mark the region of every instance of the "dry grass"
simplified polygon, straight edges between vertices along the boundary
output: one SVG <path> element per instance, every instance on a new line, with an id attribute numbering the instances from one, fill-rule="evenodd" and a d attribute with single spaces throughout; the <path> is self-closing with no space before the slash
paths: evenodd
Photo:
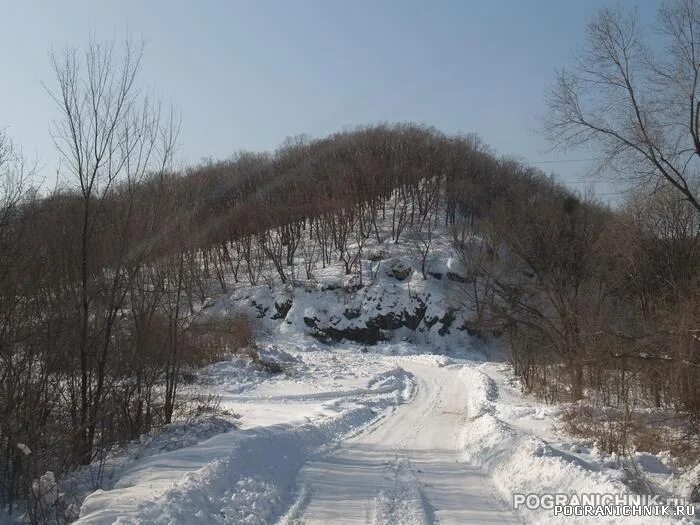
<path id="1" fill-rule="evenodd" d="M 583 404 L 576 404 L 563 411 L 562 416 L 564 431 L 574 436 L 595 442 L 603 451 L 620 455 L 629 455 L 632 451 L 645 452 L 653 454 L 668 451 L 679 464 L 692 464 L 700 455 L 700 436 L 688 429 L 686 420 L 668 411 L 654 411 L 613 409 L 609 407 L 598 408 Z"/>

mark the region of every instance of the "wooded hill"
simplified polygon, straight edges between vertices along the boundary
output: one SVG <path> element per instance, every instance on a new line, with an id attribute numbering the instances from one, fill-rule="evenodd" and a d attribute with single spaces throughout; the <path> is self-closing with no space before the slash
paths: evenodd
<path id="1" fill-rule="evenodd" d="M 206 163 L 178 174 L 159 161 L 128 177 L 97 180 L 90 193 L 84 187 L 60 189 L 41 199 L 20 186 L 19 164 L 6 142 L 0 170 L 9 184 L 0 214 L 0 482 L 0 505 L 39 500 L 31 482 L 49 469 L 58 474 L 101 457 L 112 446 L 171 421 L 178 409 L 176 397 L 184 372 L 251 342 L 249 330 L 240 319 L 204 329 L 191 324 L 191 316 L 211 293 L 226 291 L 231 282 L 280 284 L 313 278 L 314 269 L 341 260 L 348 276 L 358 272 L 368 238 L 391 244 L 412 231 L 422 255 L 429 252 L 432 231 L 448 231 L 467 270 L 463 294 L 475 313 L 471 328 L 485 337 L 503 336 L 509 345 L 513 367 L 525 388 L 550 402 L 586 400 L 571 417 L 571 429 L 599 439 L 611 451 L 623 452 L 641 443 L 643 424 L 634 410 L 644 406 L 671 409 L 680 423 L 672 445 L 680 451 L 696 448 L 700 423 L 700 246 L 698 212 L 663 186 L 650 195 L 631 194 L 625 204 L 614 211 L 588 197 L 574 194 L 537 169 L 495 155 L 474 136 L 449 136 L 416 124 L 366 127 L 317 140 L 291 139 L 273 153 L 241 153 L 226 161 Z M 382 238 L 378 223 L 391 223 L 391 236 Z M 32 516 L 43 515 L 36 502 Z M 19 442 L 33 451 L 25 455 Z"/>

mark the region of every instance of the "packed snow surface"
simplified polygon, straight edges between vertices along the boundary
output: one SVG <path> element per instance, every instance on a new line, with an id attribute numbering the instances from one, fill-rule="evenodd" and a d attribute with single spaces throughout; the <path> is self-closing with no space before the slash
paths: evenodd
<path id="1" fill-rule="evenodd" d="M 109 490 L 94 491 L 81 505 L 79 524 L 264 524 L 365 523 L 386 524 L 591 523 L 590 518 L 555 517 L 547 510 L 515 512 L 512 507 L 512 494 L 538 492 L 621 493 L 630 492 L 614 469 L 559 439 L 553 427 L 558 410 L 526 399 L 510 384 L 503 365 L 482 361 L 472 349 L 455 349 L 450 356 L 414 353 L 421 348 L 409 343 L 386 343 L 365 351 L 360 345 L 348 343 L 324 345 L 308 337 L 288 338 L 276 337 L 265 354 L 283 364 L 286 372 L 272 375 L 234 365 L 238 357 L 206 368 L 200 388 L 220 395 L 227 414 L 172 428 L 115 471 Z M 641 523 L 638 518 L 618 518 L 608 523 Z M 660 519 L 644 518 L 644 523 L 669 523 Z"/>
<path id="2" fill-rule="evenodd" d="M 445 523 L 518 523 L 517 519 L 498 495 L 495 487 L 486 474 L 472 464 L 461 461 L 460 437 L 467 415 L 465 411 L 467 396 L 459 371 L 462 365 L 441 366 L 443 362 L 436 360 L 403 358 L 398 360 L 416 381 L 416 393 L 410 402 L 400 407 L 389 417 L 367 428 L 332 451 L 307 463 L 299 474 L 297 494 L 300 501 L 287 518 L 289 522 L 314 523 Z"/>

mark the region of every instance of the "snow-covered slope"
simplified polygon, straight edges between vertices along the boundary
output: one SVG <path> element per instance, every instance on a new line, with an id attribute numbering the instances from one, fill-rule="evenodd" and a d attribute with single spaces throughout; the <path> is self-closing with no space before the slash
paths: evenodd
<path id="1" fill-rule="evenodd" d="M 193 391 L 220 397 L 222 413 L 187 424 L 173 427 L 155 439 L 147 439 L 114 464 L 113 474 L 104 489 L 90 494 L 81 506 L 79 524 L 131 523 L 151 524 L 258 523 L 591 523 L 590 518 L 555 517 L 550 510 L 512 510 L 513 493 L 630 493 L 622 464 L 561 433 L 558 410 L 522 396 L 502 364 L 488 360 L 501 354 L 497 340 L 485 341 L 469 335 L 472 312 L 463 292 L 468 279 L 444 240 L 437 240 L 424 277 L 415 258 L 399 245 L 375 262 L 363 261 L 362 278 L 346 278 L 338 265 L 318 272 L 316 279 L 283 286 L 250 286 L 232 283 L 230 292 L 213 297 L 200 312 L 200 320 L 219 316 L 248 315 L 256 324 L 264 357 L 278 362 L 285 372 L 274 375 L 252 369 L 243 357 L 234 357 L 203 369 Z M 608 523 L 665 523 L 671 520 L 621 517 Z"/>
<path id="2" fill-rule="evenodd" d="M 432 352 L 447 353 L 471 346 L 474 341 L 470 335 L 470 319 L 474 313 L 465 301 L 463 270 L 455 259 L 448 254 L 442 264 L 433 263 L 425 280 L 410 257 L 394 257 L 374 263 L 366 262 L 363 279 L 334 275 L 332 268 L 319 280 L 303 282 L 297 286 L 240 286 L 233 292 L 212 301 L 202 313 L 202 318 L 222 312 L 245 315 L 273 334 L 290 335 L 307 334 L 325 343 L 349 341 L 372 346 L 380 342 L 397 342 L 406 341 L 421 345 L 429 344 Z"/>

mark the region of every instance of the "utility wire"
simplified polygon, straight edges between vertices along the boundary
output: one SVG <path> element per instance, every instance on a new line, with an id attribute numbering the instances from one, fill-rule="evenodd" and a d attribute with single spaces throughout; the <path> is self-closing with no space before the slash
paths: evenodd
<path id="1" fill-rule="evenodd" d="M 599 159 L 593 158 L 586 158 L 582 159 L 572 159 L 554 160 L 532 161 L 527 161 L 527 164 L 541 164 L 564 163 L 587 162 L 595 161 Z"/>

